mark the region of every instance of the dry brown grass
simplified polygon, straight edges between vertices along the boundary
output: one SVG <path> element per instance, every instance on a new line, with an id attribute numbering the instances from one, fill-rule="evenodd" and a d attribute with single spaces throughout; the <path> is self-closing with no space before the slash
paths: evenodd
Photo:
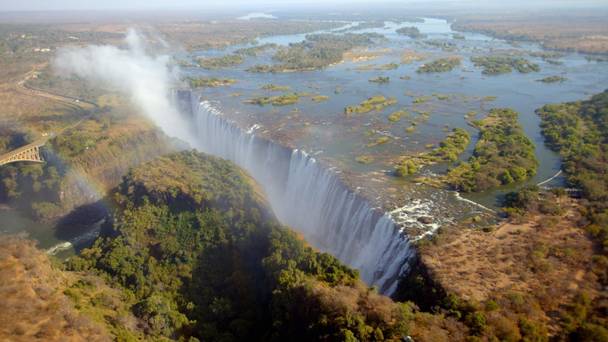
<path id="1" fill-rule="evenodd" d="M 537 41 L 547 48 L 592 53 L 608 53 L 608 25 L 606 25 L 606 13 L 601 11 L 594 13 L 580 12 L 574 11 L 570 13 L 550 14 L 539 13 L 534 15 L 527 14 L 472 16 L 466 16 L 459 18 L 454 27 L 460 30 L 469 30 L 485 32 L 502 38 L 513 39 L 525 39 Z"/>
<path id="2" fill-rule="evenodd" d="M 103 327 L 96 324 L 76 311 L 71 302 L 62 292 L 70 281 L 69 276 L 53 268 L 46 255 L 36 249 L 33 242 L 15 237 L 2 236 L 0 240 L 0 304 L 0 340 L 7 341 L 109 341 L 110 339 Z"/>
<path id="3" fill-rule="evenodd" d="M 592 294 L 597 294 L 597 281 L 589 269 L 590 262 L 593 252 L 592 242 L 581 228 L 576 225 L 581 217 L 577 203 L 573 200 L 561 198 L 562 206 L 566 209 L 562 215 L 550 216 L 538 214 L 525 218 L 523 223 L 503 223 L 493 228 L 491 232 L 459 228 L 453 228 L 439 238 L 437 243 L 421 248 L 422 261 L 427 265 L 435 279 L 450 293 L 474 302 L 483 302 L 487 300 L 500 298 L 511 293 L 521 293 L 535 298 L 543 313 L 559 311 L 563 304 L 569 303 L 577 291 L 584 290 Z M 546 315 L 542 320 L 554 324 L 555 315 Z"/>

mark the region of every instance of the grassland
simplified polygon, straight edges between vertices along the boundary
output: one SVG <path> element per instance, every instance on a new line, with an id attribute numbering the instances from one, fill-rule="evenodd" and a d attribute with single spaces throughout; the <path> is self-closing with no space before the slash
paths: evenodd
<path id="1" fill-rule="evenodd" d="M 0 240 L 0 281 L 3 285 L 0 290 L 3 299 L 0 305 L 0 339 L 13 341 L 40 340 L 77 340 L 110 341 L 112 336 L 137 338 L 137 334 L 133 334 L 123 327 L 118 328 L 107 322 L 112 321 L 135 325 L 135 319 L 128 311 L 124 311 L 124 302 L 128 299 L 121 297 L 119 292 L 108 287 L 103 280 L 94 276 L 88 276 L 62 271 L 52 264 L 47 255 L 35 247 L 34 242 L 11 236 L 3 236 Z M 82 288 L 84 284 L 91 284 L 86 290 Z"/>
<path id="2" fill-rule="evenodd" d="M 597 54 L 603 54 L 608 53 L 608 28 L 605 24 L 606 10 L 601 8 L 595 11 L 579 9 L 568 11 L 549 10 L 538 13 L 532 13 L 514 12 L 507 15 L 503 14 L 486 14 L 482 16 L 470 15 L 461 15 L 453 25 L 454 29 L 464 31 L 475 31 L 510 40 L 538 41 L 546 48 L 567 51 L 574 51 Z"/>

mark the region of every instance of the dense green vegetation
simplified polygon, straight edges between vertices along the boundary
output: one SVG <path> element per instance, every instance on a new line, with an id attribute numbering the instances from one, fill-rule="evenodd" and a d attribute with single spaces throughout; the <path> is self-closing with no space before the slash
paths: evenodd
<path id="1" fill-rule="evenodd" d="M 475 66 L 484 68 L 483 69 L 482 73 L 488 75 L 495 75 L 509 73 L 514 69 L 521 73 L 527 73 L 540 71 L 538 64 L 533 63 L 521 57 L 516 57 L 505 55 L 498 55 L 496 56 L 484 56 L 472 57 L 471 60 Z"/>
<path id="2" fill-rule="evenodd" d="M 460 128 L 454 128 L 451 134 L 450 134 L 441 142 L 438 147 L 432 150 L 429 154 L 432 158 L 437 158 L 442 161 L 448 161 L 453 162 L 457 160 L 459 155 L 466 149 L 470 142 L 470 137 L 469 133 L 465 130 Z"/>
<path id="3" fill-rule="evenodd" d="M 358 46 L 369 46 L 374 44 L 375 40 L 383 38 L 383 35 L 367 33 L 363 34 L 346 33 L 342 35 L 332 34 L 314 34 L 306 36 L 306 40 L 300 43 L 291 44 L 287 47 L 281 48 L 276 53 L 273 58 L 278 64 L 274 65 L 260 65 L 252 67 L 247 71 L 256 72 L 274 72 L 314 70 L 323 68 L 341 61 L 344 53 Z"/>
<path id="4" fill-rule="evenodd" d="M 227 55 L 218 57 L 200 58 L 198 61 L 199 66 L 206 69 L 217 69 L 231 67 L 241 64 L 244 60 L 242 56 L 237 54 L 233 54 L 231 55 Z"/>
<path id="5" fill-rule="evenodd" d="M 188 80 L 190 87 L 194 88 L 205 87 L 215 87 L 228 86 L 237 82 L 233 79 L 207 78 L 189 78 Z"/>
<path id="6" fill-rule="evenodd" d="M 386 76 L 387 77 L 379 76 L 378 77 L 370 79 L 369 78 L 369 82 L 373 83 L 384 84 L 389 83 L 390 81 L 390 77 Z"/>
<path id="7" fill-rule="evenodd" d="M 557 76 L 550 76 L 537 80 L 538 82 L 549 83 L 561 83 L 566 81 L 568 79 L 564 77 L 556 75 Z"/>
<path id="8" fill-rule="evenodd" d="M 273 84 L 271 83 L 272 84 L 267 84 L 262 87 L 263 90 L 274 91 L 289 91 L 290 89 L 290 87 L 289 86 L 285 86 Z"/>
<path id="9" fill-rule="evenodd" d="M 542 118 L 541 128 L 547 143 L 551 148 L 559 152 L 563 159 L 563 169 L 567 174 L 569 183 L 573 186 L 582 190 L 584 198 L 589 201 L 587 216 L 591 223 L 588 227 L 589 232 L 598 239 L 602 247 L 603 255 L 596 261 L 603 270 L 601 277 L 604 283 L 608 282 L 608 273 L 605 265 L 608 265 L 608 144 L 608 90 L 583 101 L 547 105 L 537 110 L 537 114 Z"/>
<path id="10" fill-rule="evenodd" d="M 241 48 L 234 51 L 234 54 L 252 57 L 258 56 L 263 53 L 271 49 L 277 48 L 278 45 L 277 45 L 273 43 L 266 43 L 268 44 L 259 45 L 251 47 L 245 48 Z"/>
<path id="11" fill-rule="evenodd" d="M 480 130 L 480 137 L 475 147 L 473 155 L 468 161 L 462 163 L 449 171 L 446 181 L 452 187 L 463 192 L 482 191 L 497 186 L 522 181 L 535 174 L 538 166 L 538 162 L 534 153 L 534 145 L 525 134 L 518 122 L 518 113 L 510 109 L 492 109 L 487 117 L 474 123 Z"/>
<path id="12" fill-rule="evenodd" d="M 417 173 L 421 166 L 442 162 L 455 162 L 460 154 L 464 152 L 470 142 L 470 135 L 466 130 L 459 128 L 455 128 L 444 140 L 440 142 L 439 146 L 435 148 L 430 152 L 422 153 L 416 156 L 408 157 L 402 159 L 395 169 L 395 174 L 400 177 L 411 175 Z"/>
<path id="13" fill-rule="evenodd" d="M 345 107 L 344 113 L 347 115 L 356 114 L 363 114 L 368 113 L 372 111 L 380 111 L 389 106 L 396 104 L 397 100 L 394 98 L 387 98 L 381 95 L 377 95 L 367 99 L 359 104 L 355 106 L 349 106 Z"/>
<path id="14" fill-rule="evenodd" d="M 556 60 L 557 59 L 564 57 L 564 54 L 560 52 L 554 51 L 534 51 L 529 53 L 530 56 L 540 58 L 546 61 Z"/>
<path id="15" fill-rule="evenodd" d="M 192 152 L 185 152 L 164 157 L 131 171 L 112 197 L 117 209 L 112 227 L 94 245 L 69 261 L 70 269 L 98 273 L 110 283 L 119 285 L 133 304 L 130 309 L 140 319 L 148 338 L 158 338 L 224 341 L 251 340 L 352 340 L 397 341 L 407 334 L 407 320 L 412 311 L 407 304 L 397 304 L 367 288 L 358 279 L 357 272 L 342 265 L 332 256 L 314 251 L 293 233 L 278 224 L 247 176 L 229 162 Z"/>
<path id="16" fill-rule="evenodd" d="M 584 101 L 547 105 L 536 111 L 542 120 L 541 127 L 547 143 L 552 148 L 560 153 L 564 159 L 564 169 L 569 176 L 571 184 L 582 189 L 586 197 L 593 201 L 606 201 L 608 197 L 608 171 L 608 90 Z"/>
<path id="17" fill-rule="evenodd" d="M 15 163 L 3 165 L 0 169 L 0 203 L 10 205 L 22 209 L 38 219 L 43 220 L 53 218 L 62 213 L 62 208 L 58 205 L 60 188 L 65 172 L 64 168 L 55 160 L 51 159 L 48 163 Z M 0 138 L 0 154 L 22 146 L 28 143 L 24 135 L 4 129 Z M 48 149 L 43 148 L 42 153 L 48 159 L 49 153 Z"/>
<path id="18" fill-rule="evenodd" d="M 312 96 L 311 99 L 314 102 L 323 102 L 329 100 L 329 96 L 323 95 L 314 95 L 316 96 Z"/>
<path id="19" fill-rule="evenodd" d="M 298 103 L 300 98 L 300 95 L 296 93 L 289 93 L 291 94 L 286 94 L 275 96 L 267 96 L 257 97 L 247 100 L 246 103 L 254 104 L 263 106 L 269 104 L 276 106 L 290 105 Z"/>
<path id="20" fill-rule="evenodd" d="M 441 58 L 433 61 L 429 63 L 424 64 L 417 69 L 417 73 L 425 73 L 448 72 L 453 70 L 453 69 L 461 64 L 461 59 L 458 57 L 450 57 L 446 58 Z"/>
<path id="21" fill-rule="evenodd" d="M 403 27 L 396 30 L 396 33 L 409 37 L 413 39 L 425 38 L 427 36 L 423 34 L 422 34 L 417 27 L 411 26 L 413 27 Z"/>
<path id="22" fill-rule="evenodd" d="M 452 52 L 452 51 L 456 51 L 457 46 L 453 41 L 442 39 L 433 39 L 431 40 L 426 40 L 423 42 L 424 44 L 434 48 L 439 48 L 443 51 Z"/>
<path id="23" fill-rule="evenodd" d="M 400 121 L 401 118 L 406 116 L 410 114 L 405 110 L 398 110 L 400 111 L 396 111 L 390 114 L 387 118 L 389 122 L 396 122 Z"/>
<path id="24" fill-rule="evenodd" d="M 43 220 L 57 217 L 62 212 L 62 208 L 57 204 L 59 201 L 59 191 L 63 175 L 63 170 L 54 163 L 36 164 L 29 163 L 21 165 L 15 164 L 4 165 L 0 170 L 0 203 L 10 204 L 16 207 L 24 209 L 38 219 Z"/>

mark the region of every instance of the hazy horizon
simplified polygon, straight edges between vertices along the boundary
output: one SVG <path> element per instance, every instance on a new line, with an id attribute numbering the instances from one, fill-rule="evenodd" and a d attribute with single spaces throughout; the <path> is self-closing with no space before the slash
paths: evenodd
<path id="1" fill-rule="evenodd" d="M 357 7 L 370 2 L 363 0 L 336 0 L 326 1 L 316 0 L 312 1 L 292 0 L 281 1 L 277 0 L 245 1 L 247 0 L 208 1 L 203 3 L 193 0 L 178 0 L 174 1 L 160 0 L 133 0 L 129 1 L 109 0 L 103 2 L 88 0 L 59 0 L 55 1 L 41 0 L 25 0 L 17 2 L 10 0 L 0 0 L 0 12 L 27 11 L 136 11 L 181 10 L 215 10 L 251 11 L 260 10 L 272 12 L 300 8 L 307 8 L 320 6 L 324 8 L 345 5 Z M 472 6 L 476 8 L 538 8 L 545 7 L 554 9 L 579 7 L 579 8 L 608 6 L 607 1 L 597 0 L 574 1 L 562 0 L 551 0 L 513 1 L 508 3 L 498 0 L 483 1 L 479 0 L 434 0 L 430 1 L 410 0 L 385 0 L 374 4 L 374 8 L 378 6 L 411 6 L 417 8 L 443 6 L 461 8 Z"/>

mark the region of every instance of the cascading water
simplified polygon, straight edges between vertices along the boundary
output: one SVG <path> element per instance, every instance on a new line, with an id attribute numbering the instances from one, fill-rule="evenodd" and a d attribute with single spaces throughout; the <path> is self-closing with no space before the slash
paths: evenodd
<path id="1" fill-rule="evenodd" d="M 399 278 L 407 271 L 415 253 L 409 241 L 389 215 L 371 207 L 367 201 L 344 185 L 336 172 L 321 165 L 315 158 L 300 150 L 293 150 L 254 135 L 255 127 L 247 131 L 241 129 L 234 123 L 223 117 L 221 112 L 206 101 L 194 101 L 192 110 L 195 123 L 197 146 L 202 151 L 228 159 L 247 170 L 263 187 L 279 220 L 302 233 L 312 245 L 335 256 L 348 265 L 359 270 L 363 281 L 378 288 L 380 292 L 389 295 L 396 290 Z"/>

